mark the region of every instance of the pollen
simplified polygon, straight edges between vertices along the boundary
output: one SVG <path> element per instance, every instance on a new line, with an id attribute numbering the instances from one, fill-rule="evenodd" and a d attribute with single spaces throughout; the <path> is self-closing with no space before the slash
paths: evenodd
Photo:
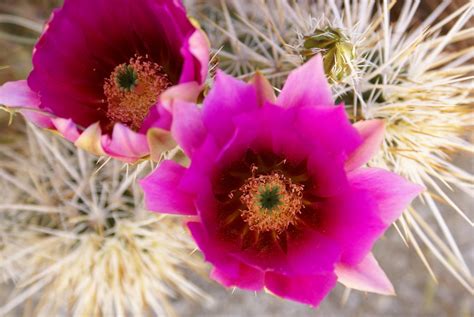
<path id="1" fill-rule="evenodd" d="M 162 66 L 156 63 L 149 61 L 147 57 L 136 56 L 127 63 L 121 64 L 115 67 L 109 78 L 105 81 L 103 89 L 106 97 L 107 107 L 106 116 L 111 124 L 119 122 L 126 125 L 133 130 L 138 131 L 142 124 L 150 109 L 157 101 L 160 94 L 172 85 Z"/>
<path id="2" fill-rule="evenodd" d="M 241 194 L 240 199 L 246 209 L 241 210 L 241 216 L 248 225 L 250 229 L 260 232 L 264 232 L 273 231 L 279 234 L 285 231 L 291 224 L 295 224 L 297 220 L 297 216 L 301 211 L 303 207 L 303 185 L 295 184 L 289 179 L 277 172 L 266 175 L 253 176 L 247 180 L 243 186 L 239 188 Z"/>

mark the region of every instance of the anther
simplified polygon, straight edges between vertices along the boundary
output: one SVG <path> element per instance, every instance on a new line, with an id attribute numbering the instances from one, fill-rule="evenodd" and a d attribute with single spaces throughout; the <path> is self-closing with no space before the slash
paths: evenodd
<path id="1" fill-rule="evenodd" d="M 172 85 L 162 66 L 136 55 L 127 63 L 121 64 L 116 67 L 104 84 L 104 92 L 107 102 L 107 108 L 106 117 L 113 123 L 121 122 L 136 131 L 140 128 L 151 107 L 157 102 L 160 94 Z"/>
<path id="2" fill-rule="evenodd" d="M 273 231 L 278 234 L 286 230 L 289 225 L 296 223 L 297 217 L 303 207 L 303 185 L 294 184 L 290 179 L 276 172 L 268 175 L 253 176 L 247 180 L 245 184 L 239 189 L 241 196 L 240 200 L 247 209 L 241 211 L 241 215 L 243 219 L 249 226 L 251 230 L 256 230 L 262 232 Z"/>

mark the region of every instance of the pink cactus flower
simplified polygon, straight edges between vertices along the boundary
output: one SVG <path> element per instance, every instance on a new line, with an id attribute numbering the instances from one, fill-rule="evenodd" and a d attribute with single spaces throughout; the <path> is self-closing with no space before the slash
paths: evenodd
<path id="1" fill-rule="evenodd" d="M 191 161 L 188 169 L 172 161 L 165 161 L 149 176 L 141 181 L 147 205 L 153 211 L 190 216 L 188 226 L 194 238 L 205 257 L 213 266 L 211 277 L 223 285 L 256 291 L 264 289 L 278 296 L 310 305 L 317 306 L 338 281 L 350 288 L 384 294 L 394 294 L 393 286 L 370 252 L 374 243 L 400 215 L 404 209 L 420 192 L 421 188 L 388 171 L 363 166 L 377 150 L 383 138 L 384 128 L 383 122 L 377 120 L 351 125 L 343 106 L 334 106 L 329 86 L 324 75 L 321 57 L 317 56 L 291 74 L 277 99 L 266 79 L 257 74 L 249 85 L 219 72 L 214 86 L 204 101 L 202 110 L 185 102 L 175 102 L 172 133 Z"/>
<path id="2" fill-rule="evenodd" d="M 187 17 L 185 10 L 179 0 L 65 0 L 63 7 L 54 11 L 33 52 L 33 69 L 27 80 L 6 83 L 0 89 L 0 104 L 12 107 L 21 107 L 21 112 L 36 125 L 57 131 L 79 147 L 99 155 L 108 155 L 130 163 L 149 155 L 157 156 L 173 144 L 169 131 L 171 119 L 170 112 L 172 100 L 178 98 L 194 102 L 200 92 L 207 75 L 209 43 L 203 32 L 194 26 Z"/>

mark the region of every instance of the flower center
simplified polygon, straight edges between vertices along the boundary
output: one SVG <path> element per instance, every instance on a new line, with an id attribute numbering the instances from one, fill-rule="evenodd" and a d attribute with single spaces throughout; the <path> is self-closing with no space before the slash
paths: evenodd
<path id="1" fill-rule="evenodd" d="M 138 82 L 138 77 L 137 73 L 134 68 L 130 65 L 127 65 L 123 64 L 117 69 L 117 73 L 115 76 L 116 84 L 119 89 L 130 92 L 131 91 L 137 86 Z"/>
<path id="2" fill-rule="evenodd" d="M 279 234 L 286 230 L 290 224 L 295 224 L 297 217 L 303 207 L 303 185 L 293 184 L 290 179 L 276 172 L 269 175 L 252 176 L 238 189 L 241 193 L 240 199 L 242 203 L 247 209 L 241 211 L 241 215 L 244 221 L 248 224 L 250 229 L 261 232 L 274 231 Z"/>
<path id="3" fill-rule="evenodd" d="M 277 186 L 273 186 L 275 187 L 269 187 L 261 188 L 259 194 L 258 198 L 258 202 L 261 208 L 266 210 L 271 213 L 273 209 L 277 208 L 282 204 L 280 191 L 281 189 Z"/>
<path id="4" fill-rule="evenodd" d="M 124 124 L 136 131 L 138 131 L 150 109 L 157 101 L 160 94 L 165 90 L 172 85 L 162 66 L 156 63 L 147 60 L 147 57 L 136 56 L 127 63 L 118 65 L 111 74 L 109 78 L 105 81 L 103 89 L 107 100 L 107 109 L 106 116 L 110 120 L 111 124 L 119 122 Z"/>

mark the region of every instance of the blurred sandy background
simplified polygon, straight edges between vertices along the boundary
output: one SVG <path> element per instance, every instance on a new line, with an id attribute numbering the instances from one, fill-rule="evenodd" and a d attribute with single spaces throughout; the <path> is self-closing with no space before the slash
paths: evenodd
<path id="1" fill-rule="evenodd" d="M 195 281 L 201 286 L 215 299 L 215 304 L 207 307 L 194 303 L 179 301 L 174 302 L 177 312 L 182 316 L 358 316 L 474 316 L 474 299 L 427 251 L 426 254 L 439 280 L 439 286 L 434 283 L 414 250 L 406 247 L 394 229 L 390 229 L 387 235 L 376 246 L 375 253 L 380 263 L 392 281 L 397 292 L 398 297 L 385 297 L 374 295 L 368 295 L 355 291 L 351 293 L 346 303 L 342 304 L 344 288 L 338 286 L 317 310 L 301 305 L 287 302 L 263 293 L 255 294 L 238 290 L 227 290 L 212 282 L 200 280 Z M 9 22 L 12 15 L 27 18 L 36 22 L 39 27 L 48 16 L 52 9 L 60 4 L 61 0 L 0 0 L 0 67 L 7 67 L 0 70 L 0 84 L 8 80 L 21 79 L 26 77 L 30 69 L 31 52 L 37 33 L 15 27 Z M 473 229 L 451 209 L 445 208 L 443 213 L 455 236 L 470 268 L 474 269 L 474 248 Z M 473 198 L 461 193 L 454 193 L 452 196 L 466 212 L 469 218 L 474 219 L 474 203 Z M 421 21 L 436 5 L 439 1 L 430 1 L 422 0 L 418 16 Z M 0 135 L 6 139 L 13 130 L 8 125 L 7 115 L 0 112 Z M 474 162 L 471 157 L 458 157 L 459 164 L 472 172 L 474 169 Z M 453 1 L 450 10 L 444 13 L 445 16 L 469 0 Z M 0 306 L 8 292 L 8 286 L 0 286 Z M 465 47 L 474 43 L 460 43 Z M 15 123 L 21 125 L 22 121 L 18 118 Z M 20 311 L 11 316 L 21 316 Z"/>

